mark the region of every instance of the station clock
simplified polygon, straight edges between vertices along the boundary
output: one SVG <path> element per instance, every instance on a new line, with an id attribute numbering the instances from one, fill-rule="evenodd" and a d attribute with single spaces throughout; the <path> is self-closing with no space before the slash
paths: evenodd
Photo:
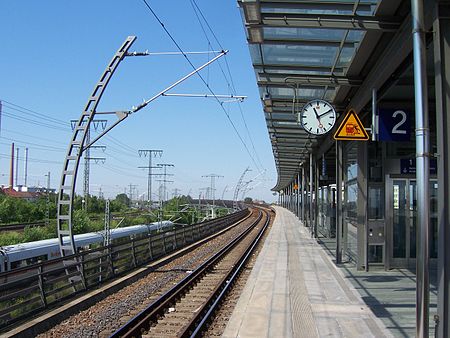
<path id="1" fill-rule="evenodd" d="M 314 135 L 323 135 L 329 132 L 334 126 L 336 122 L 336 114 L 335 110 L 332 105 L 328 102 L 320 99 L 316 99 L 309 102 L 305 104 L 302 111 L 300 112 L 299 119 L 301 125 L 305 130 L 307 132 Z"/>

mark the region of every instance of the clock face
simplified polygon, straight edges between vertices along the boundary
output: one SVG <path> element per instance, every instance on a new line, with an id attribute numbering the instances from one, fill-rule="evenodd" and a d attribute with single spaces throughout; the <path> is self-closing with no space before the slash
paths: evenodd
<path id="1" fill-rule="evenodd" d="M 315 135 L 322 135 L 328 133 L 333 127 L 336 121 L 336 113 L 334 109 L 331 104 L 323 100 L 318 99 L 306 103 L 299 117 L 300 122 L 303 128 L 309 133 Z"/>

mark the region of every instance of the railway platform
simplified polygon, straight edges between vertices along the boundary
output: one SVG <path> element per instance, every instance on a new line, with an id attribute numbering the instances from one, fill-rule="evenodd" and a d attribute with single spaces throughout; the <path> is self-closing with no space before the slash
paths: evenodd
<path id="1" fill-rule="evenodd" d="M 225 337 L 389 337 L 405 337 L 414 336 L 414 290 L 414 275 L 397 270 L 364 272 L 358 276 L 349 272 L 349 268 L 344 265 L 337 267 L 325 247 L 312 238 L 307 228 L 287 208 L 275 207 L 277 214 L 270 233 L 261 252 L 223 335 Z"/>

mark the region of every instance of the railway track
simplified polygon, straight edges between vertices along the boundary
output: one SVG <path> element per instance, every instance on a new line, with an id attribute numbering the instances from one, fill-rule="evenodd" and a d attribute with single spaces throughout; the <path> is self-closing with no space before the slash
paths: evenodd
<path id="1" fill-rule="evenodd" d="M 41 227 L 46 225 L 46 222 L 44 221 L 38 221 L 34 222 L 19 224 L 9 224 L 1 225 L 0 228 L 0 232 L 17 231 L 23 231 L 25 227 Z"/>
<path id="2" fill-rule="evenodd" d="M 148 297 L 157 298 L 153 294 L 179 280 L 192 270 L 209 257 L 222 245 L 241 232 L 240 228 L 249 223 L 255 216 L 248 209 L 241 212 L 193 226 L 174 229 L 147 237 L 120 242 L 111 248 L 112 254 L 105 260 L 97 254 L 99 249 L 80 253 L 84 280 L 90 282 L 86 284 L 87 290 L 74 289 L 73 284 L 66 276 L 63 266 L 54 266 L 55 260 L 25 267 L 16 271 L 0 274 L 4 277 L 2 288 L 5 292 L 2 296 L 2 321 L 0 321 L 0 330 L 14 330 L 20 332 L 31 332 L 35 335 L 52 327 L 51 332 L 46 333 L 44 337 L 83 337 L 95 335 L 105 331 L 108 335 L 112 333 L 143 308 L 144 304 L 149 304 Z M 27 324 L 29 312 L 35 315 L 47 309 L 54 309 L 67 302 L 72 303 L 62 317 L 55 311 L 51 320 L 47 317 L 41 326 L 39 319 L 31 325 Z M 84 317 L 83 323 L 92 323 L 92 310 L 97 314 L 95 324 L 82 327 L 76 322 L 75 317 Z M 76 294 L 84 294 L 82 304 L 69 298 Z M 100 305 L 97 300 L 118 294 L 117 298 L 107 300 Z M 58 325 L 62 318 L 66 318 L 69 325 Z M 102 263 L 102 284 L 99 280 L 99 267 Z M 111 323 L 104 319 L 118 318 L 121 319 Z M 98 292 L 97 286 L 103 291 Z M 80 310 L 90 308 L 85 312 Z"/>
<path id="3" fill-rule="evenodd" d="M 172 336 L 180 337 L 195 336 L 204 330 L 216 311 L 250 256 L 270 221 L 269 213 L 260 210 L 257 219 L 239 236 L 200 266 L 168 291 L 162 295 L 113 334 L 112 337 L 168 337 Z"/>
<path id="4" fill-rule="evenodd" d="M 209 236 L 198 242 L 194 242 L 179 252 L 175 251 L 171 254 L 155 260 L 120 281 L 120 288 L 112 283 L 111 293 L 108 285 L 98 290 L 94 290 L 91 295 L 80 302 L 74 301 L 71 305 L 72 310 L 66 311 L 64 317 L 56 314 L 50 318 L 41 319 L 37 318 L 32 327 L 32 335 L 43 333 L 37 337 L 48 338 L 52 337 L 65 338 L 83 338 L 89 336 L 108 337 L 152 302 L 217 252 L 221 248 L 241 234 L 258 216 L 258 212 L 247 211 L 239 218 L 225 226 L 220 226 L 222 230 L 214 232 Z M 20 332 L 22 336 L 28 336 L 31 328 L 25 323 L 23 327 L 19 327 L 14 330 Z M 177 235 L 178 242 L 185 237 Z M 186 239 L 190 241 L 190 235 L 186 232 Z M 210 228 L 205 225 L 203 232 Z M 199 229 L 194 229 L 196 235 Z M 156 249 L 156 245 L 151 246 Z"/>

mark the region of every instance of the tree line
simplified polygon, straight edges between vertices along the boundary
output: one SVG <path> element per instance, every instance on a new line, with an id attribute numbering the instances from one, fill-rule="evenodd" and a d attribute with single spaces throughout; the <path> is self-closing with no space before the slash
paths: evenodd
<path id="1" fill-rule="evenodd" d="M 15 244 L 57 237 L 57 194 L 50 194 L 48 201 L 46 196 L 42 196 L 34 200 L 29 201 L 0 194 L 0 226 L 14 223 L 21 224 L 42 221 L 46 220 L 47 208 L 49 212 L 48 224 L 44 226 L 25 227 L 23 232 L 6 232 L 0 233 L 0 246 Z M 112 216 L 111 228 L 118 226 L 123 227 L 138 224 L 146 224 L 157 221 L 159 216 L 164 220 L 171 220 L 176 223 L 191 224 L 203 220 L 205 213 L 192 206 L 193 201 L 190 196 L 181 196 L 175 197 L 163 203 L 161 214 L 156 210 L 149 211 L 145 202 L 132 202 L 126 194 L 122 193 L 117 195 L 110 203 L 110 211 Z M 73 233 L 78 234 L 104 230 L 105 212 L 106 200 L 95 196 L 89 196 L 86 200 L 81 196 L 76 195 L 74 199 L 73 228 Z M 221 216 L 227 214 L 228 210 L 224 208 L 218 208 L 215 216 Z"/>

